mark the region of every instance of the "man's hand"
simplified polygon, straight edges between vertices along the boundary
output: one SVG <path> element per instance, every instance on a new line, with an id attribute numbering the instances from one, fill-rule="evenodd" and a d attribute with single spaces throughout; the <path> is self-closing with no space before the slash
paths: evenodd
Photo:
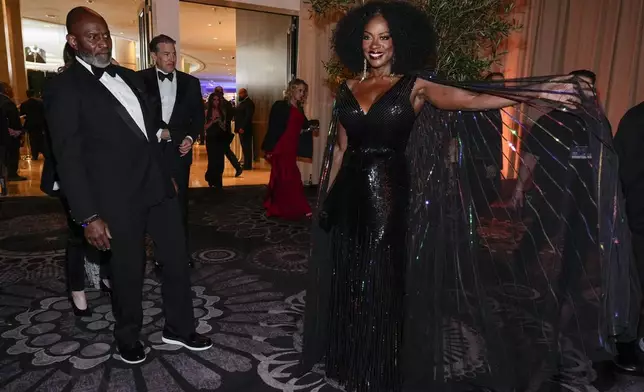
<path id="1" fill-rule="evenodd" d="M 523 189 L 517 187 L 514 191 L 513 195 L 510 202 L 512 208 L 516 209 L 523 208 L 524 205 L 525 193 Z"/>
<path id="2" fill-rule="evenodd" d="M 237 132 L 240 134 L 244 134 L 245 130 L 244 132 L 244 129 L 239 129 Z"/>
<path id="3" fill-rule="evenodd" d="M 174 187 L 176 193 L 178 194 L 178 186 L 174 178 L 171 178 L 172 183 Z"/>
<path id="4" fill-rule="evenodd" d="M 108 227 L 106 223 L 100 219 L 98 219 L 86 225 L 88 226 L 84 228 L 84 233 L 85 237 L 89 243 L 91 245 L 102 251 L 110 250 L 110 241 L 112 238 Z"/>
<path id="5" fill-rule="evenodd" d="M 170 131 L 167 129 L 163 129 L 161 133 L 160 138 L 163 140 L 169 140 L 171 138 Z"/>
<path id="6" fill-rule="evenodd" d="M 11 136 L 15 138 L 20 136 L 22 133 L 21 131 L 17 130 L 15 130 L 10 128 L 8 129 L 10 136 Z"/>
<path id="7" fill-rule="evenodd" d="M 179 147 L 179 152 L 182 157 L 186 155 L 192 148 L 192 146 L 193 142 L 191 138 L 188 137 L 184 138 L 184 139 Z"/>

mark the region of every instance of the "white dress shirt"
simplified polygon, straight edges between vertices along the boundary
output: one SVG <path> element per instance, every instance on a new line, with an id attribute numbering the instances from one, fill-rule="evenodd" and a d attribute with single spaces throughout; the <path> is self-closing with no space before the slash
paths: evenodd
<path id="1" fill-rule="evenodd" d="M 99 80 L 108 90 L 121 104 L 127 111 L 138 126 L 145 137 L 148 138 L 146 130 L 145 122 L 140 102 L 137 97 L 129 86 L 118 74 L 114 78 L 105 72 Z M 76 57 L 77 61 L 85 67 L 89 72 L 93 74 L 92 67 L 79 57 Z"/>
<path id="2" fill-rule="evenodd" d="M 162 108 L 162 120 L 167 124 L 169 124 L 173 111 L 176 100 L 177 84 L 177 76 L 176 71 L 173 71 L 173 78 L 171 82 L 169 79 L 160 80 L 157 73 L 168 74 L 155 67 Z M 161 140 L 162 128 L 157 133 L 157 139 Z M 168 139 L 169 142 L 172 139 Z"/>
<path id="3" fill-rule="evenodd" d="M 172 82 L 166 78 L 162 82 L 158 76 L 159 72 L 166 75 L 168 74 L 157 68 L 155 68 L 157 75 L 157 80 L 161 99 L 162 109 L 162 118 L 165 123 L 168 124 L 172 116 L 177 97 L 176 98 L 177 90 L 177 74 L 176 70 L 172 72 L 173 76 Z M 157 132 L 157 136 L 160 140 L 162 130 L 161 129 Z M 191 136 L 187 136 L 192 141 Z M 169 142 L 172 139 L 168 139 Z"/>

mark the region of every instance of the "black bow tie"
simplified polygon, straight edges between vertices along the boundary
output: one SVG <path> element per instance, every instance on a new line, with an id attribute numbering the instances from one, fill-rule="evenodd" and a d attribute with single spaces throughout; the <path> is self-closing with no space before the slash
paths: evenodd
<path id="1" fill-rule="evenodd" d="M 162 82 L 166 79 L 167 79 L 171 82 L 172 82 L 174 77 L 174 73 L 172 73 L 166 74 L 160 71 L 157 71 L 158 77 L 161 82 Z"/>
<path id="2" fill-rule="evenodd" d="M 111 64 L 104 68 L 102 68 L 96 67 L 92 65 L 91 67 L 92 71 L 95 76 L 97 80 L 101 78 L 105 72 L 106 73 L 112 77 L 115 77 L 117 73 L 117 67 L 112 64 Z"/>

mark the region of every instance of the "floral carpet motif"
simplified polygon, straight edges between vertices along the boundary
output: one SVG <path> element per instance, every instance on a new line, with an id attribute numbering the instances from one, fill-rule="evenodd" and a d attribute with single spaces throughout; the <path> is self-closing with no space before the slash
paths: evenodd
<path id="1" fill-rule="evenodd" d="M 317 372 L 300 375 L 295 371 L 302 348 L 303 316 L 306 298 L 304 277 L 307 271 L 310 221 L 289 222 L 266 218 L 261 207 L 264 187 L 239 187 L 216 192 L 210 189 L 191 189 L 190 224 L 190 248 L 195 267 L 192 271 L 193 308 L 198 331 L 212 337 L 214 348 L 195 353 L 162 343 L 160 336 L 164 322 L 160 296 L 161 283 L 151 262 L 147 264 L 143 298 L 144 315 L 141 336 L 148 354 L 147 360 L 139 366 L 129 366 L 120 361 L 113 343 L 114 318 L 109 297 L 96 290 L 88 290 L 88 301 L 94 313 L 88 318 L 75 318 L 67 298 L 64 276 L 65 219 L 56 200 L 46 198 L 0 199 L 0 391 L 35 392 L 136 391 L 315 392 L 338 391 Z M 482 245 L 496 252 L 508 252 L 524 228 L 510 226 L 505 222 L 491 222 L 481 231 Z M 594 376 L 580 353 L 569 350 L 566 360 L 574 365 L 563 391 L 596 392 L 577 386 L 574 381 Z M 476 331 L 467 331 L 468 341 L 455 347 L 446 360 L 457 361 L 468 357 L 467 363 L 476 365 L 481 353 Z M 526 325 L 539 322 L 529 314 L 503 306 L 501 295 L 491 308 L 499 312 L 514 312 L 517 322 Z M 644 391 L 644 383 L 634 377 L 612 387 L 611 392 Z M 539 297 L 539 292 L 518 286 L 511 290 L 499 291 L 514 300 Z M 443 320 L 446 336 L 457 326 L 449 320 Z M 153 257 L 153 245 L 147 242 L 148 256 Z"/>

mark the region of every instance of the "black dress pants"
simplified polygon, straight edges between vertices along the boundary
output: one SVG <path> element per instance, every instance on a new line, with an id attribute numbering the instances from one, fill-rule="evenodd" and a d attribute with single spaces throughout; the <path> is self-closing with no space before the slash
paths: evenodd
<path id="1" fill-rule="evenodd" d="M 208 166 L 205 175 L 206 180 L 211 187 L 220 188 L 223 186 L 223 175 L 225 164 L 226 141 L 216 135 L 211 134 L 207 134 L 206 139 L 206 146 L 208 161 Z"/>
<path id="2" fill-rule="evenodd" d="M 244 166 L 242 167 L 246 170 L 252 170 L 253 166 L 254 157 L 253 150 L 254 150 L 253 143 L 253 139 L 252 130 L 245 130 L 244 134 L 240 134 L 240 140 L 242 148 L 243 154 L 243 160 Z"/>
<path id="3" fill-rule="evenodd" d="M 162 299 L 164 308 L 165 328 L 173 333 L 184 337 L 195 331 L 192 304 L 192 295 L 182 216 L 177 198 L 171 198 L 151 207 L 138 207 L 131 205 L 125 208 L 120 208 L 107 214 L 104 218 L 112 234 L 111 249 L 112 293 L 114 314 L 116 321 L 114 333 L 118 345 L 131 345 L 137 341 L 142 327 L 142 289 L 145 265 L 145 233 L 150 234 L 157 250 L 155 256 L 163 267 L 160 272 L 162 281 Z"/>

